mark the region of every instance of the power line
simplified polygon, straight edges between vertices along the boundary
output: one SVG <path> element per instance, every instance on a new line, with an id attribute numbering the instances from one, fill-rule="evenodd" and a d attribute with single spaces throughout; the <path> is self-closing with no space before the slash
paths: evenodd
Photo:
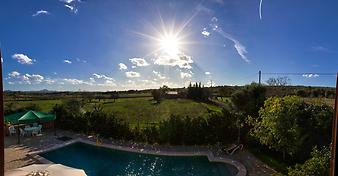
<path id="1" fill-rule="evenodd" d="M 263 72 L 260 74 L 267 75 L 290 75 L 297 76 L 308 75 L 313 74 L 311 75 L 326 76 L 336 76 L 336 73 L 327 73 L 311 72 L 296 72 L 292 73 L 288 72 L 284 73 L 278 72 L 269 72 L 265 73 Z"/>

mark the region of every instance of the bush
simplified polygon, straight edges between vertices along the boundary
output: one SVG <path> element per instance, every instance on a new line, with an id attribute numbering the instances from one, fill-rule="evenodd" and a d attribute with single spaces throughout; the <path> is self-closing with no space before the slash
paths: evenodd
<path id="1" fill-rule="evenodd" d="M 251 83 L 253 84 L 246 86 L 243 88 L 234 92 L 231 96 L 231 101 L 236 109 L 237 111 L 241 112 L 246 116 L 250 116 L 255 118 L 258 117 L 258 112 L 260 108 L 264 105 L 264 102 L 266 98 L 266 88 L 255 83 Z"/>
<path id="2" fill-rule="evenodd" d="M 331 123 L 333 115 L 333 108 L 325 104 L 319 105 L 307 104 L 298 97 L 294 96 L 288 96 L 283 98 L 276 97 L 272 97 L 265 101 L 265 106 L 259 111 L 260 117 L 253 123 L 254 127 L 251 134 L 263 144 L 278 151 L 291 155 L 297 160 L 302 162 L 309 157 L 312 149 L 316 146 L 321 147 L 329 145 L 331 138 Z"/>
<path id="3" fill-rule="evenodd" d="M 331 154 L 329 149 L 327 148 L 323 148 L 322 150 L 318 150 L 315 146 L 311 154 L 313 158 L 308 159 L 304 164 L 297 164 L 292 168 L 288 168 L 288 175 L 291 176 L 322 176 L 329 175 L 330 160 L 330 156 Z"/>

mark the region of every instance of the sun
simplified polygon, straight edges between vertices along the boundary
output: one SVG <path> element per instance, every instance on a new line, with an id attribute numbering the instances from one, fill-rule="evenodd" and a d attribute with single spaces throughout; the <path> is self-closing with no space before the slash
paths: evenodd
<path id="1" fill-rule="evenodd" d="M 163 51 L 167 54 L 173 56 L 177 55 L 179 53 L 180 43 L 179 39 L 175 35 L 171 35 L 165 35 L 160 37 L 159 41 L 160 49 Z"/>

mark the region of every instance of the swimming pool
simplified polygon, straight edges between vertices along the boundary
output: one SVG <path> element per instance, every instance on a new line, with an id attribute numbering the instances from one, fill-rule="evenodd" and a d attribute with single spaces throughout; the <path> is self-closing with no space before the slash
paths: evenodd
<path id="1" fill-rule="evenodd" d="M 61 148 L 40 154 L 39 155 L 55 163 L 58 163 L 77 168 L 83 169 L 88 176 L 231 176 L 236 174 L 236 168 L 230 165 L 224 163 L 210 162 L 206 156 L 168 156 L 147 154 L 123 151 L 102 147 L 100 147 L 80 142 L 77 142 Z"/>

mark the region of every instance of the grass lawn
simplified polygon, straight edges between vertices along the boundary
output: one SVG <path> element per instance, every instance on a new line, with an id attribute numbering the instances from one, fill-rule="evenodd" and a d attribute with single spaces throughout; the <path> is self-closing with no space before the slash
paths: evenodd
<path id="1" fill-rule="evenodd" d="M 58 100 L 60 99 L 56 100 L 41 100 L 25 101 L 7 101 L 6 100 L 5 105 L 12 103 L 13 105 L 13 107 L 24 107 L 29 105 L 34 104 L 38 105 L 41 109 L 41 111 L 46 112 L 47 112 L 51 111 L 53 107 L 57 104 L 61 104 L 62 102 L 62 100 Z"/>
<path id="2" fill-rule="evenodd" d="M 324 103 L 332 107 L 334 107 L 335 103 L 335 99 L 323 98 L 302 98 L 305 102 L 309 103 L 313 103 L 315 104 L 320 103 Z"/>
<path id="3" fill-rule="evenodd" d="M 90 103 L 86 105 L 85 109 L 89 109 L 96 103 L 102 104 L 104 111 L 113 113 L 117 116 L 126 120 L 131 124 L 144 123 L 155 123 L 168 118 L 172 114 L 192 117 L 203 116 L 207 115 L 211 111 L 216 111 L 220 112 L 222 108 L 212 105 L 208 104 L 185 99 L 168 99 L 164 100 L 157 104 L 152 97 L 145 97 L 141 98 L 125 98 L 117 99 L 114 103 L 114 99 L 106 99 L 103 101 Z"/>
<path id="4" fill-rule="evenodd" d="M 164 100 L 157 104 L 152 97 L 141 97 L 139 98 L 120 98 L 115 100 L 115 103 L 113 99 L 103 99 L 99 101 L 98 99 L 94 99 L 91 103 L 86 103 L 84 107 L 85 110 L 90 110 L 96 104 L 100 104 L 105 112 L 114 113 L 118 117 L 124 119 L 132 125 L 140 124 L 155 123 L 168 118 L 172 114 L 191 117 L 206 116 L 210 112 L 214 111 L 221 112 L 222 109 L 216 106 L 209 104 L 200 102 L 196 102 L 191 100 L 185 99 L 168 99 Z M 61 104 L 63 100 L 59 99 L 60 100 L 46 100 L 24 101 L 10 101 L 5 103 L 13 103 L 14 106 L 26 106 L 32 104 L 36 104 L 40 107 L 42 111 L 47 112 L 51 111 L 55 104 Z"/>

